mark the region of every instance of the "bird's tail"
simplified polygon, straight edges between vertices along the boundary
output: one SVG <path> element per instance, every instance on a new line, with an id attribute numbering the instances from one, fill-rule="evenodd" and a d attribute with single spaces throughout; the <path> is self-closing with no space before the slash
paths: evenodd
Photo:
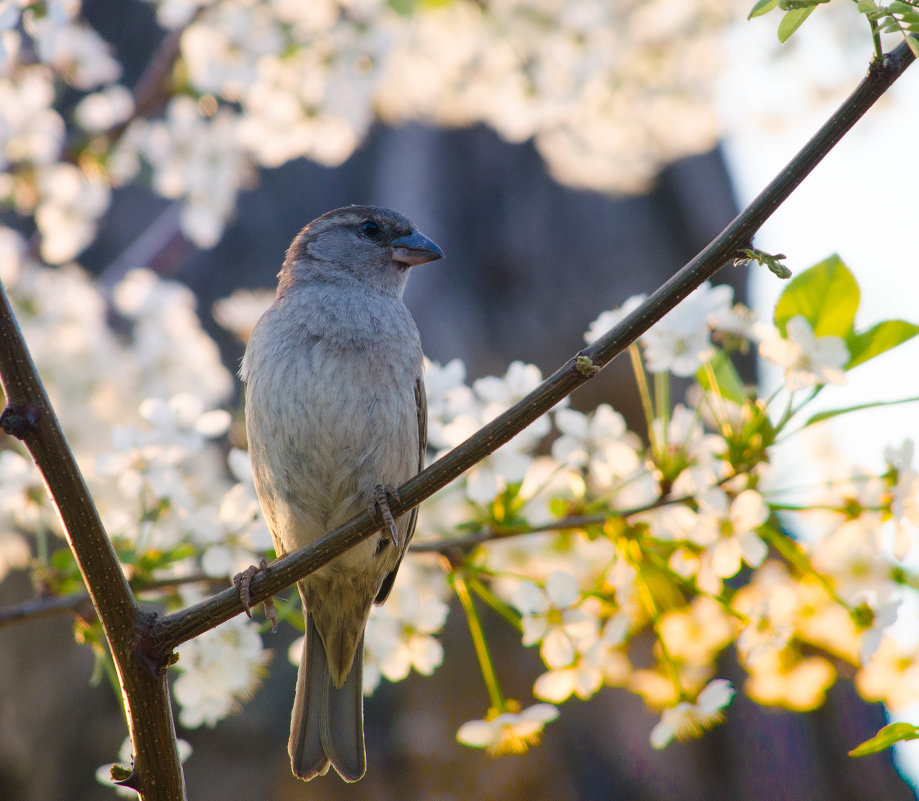
<path id="1" fill-rule="evenodd" d="M 289 751 L 293 773 L 305 781 L 327 772 L 330 764 L 346 782 L 358 781 L 365 773 L 366 763 L 363 728 L 362 666 L 363 646 L 363 634 L 358 646 L 351 670 L 341 688 L 334 687 L 324 646 L 310 614 L 306 611 L 306 641 L 301 658 L 292 715 Z"/>

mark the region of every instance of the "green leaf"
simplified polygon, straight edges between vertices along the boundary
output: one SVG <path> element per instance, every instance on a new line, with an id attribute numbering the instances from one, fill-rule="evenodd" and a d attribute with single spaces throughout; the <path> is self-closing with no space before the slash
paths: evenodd
<path id="1" fill-rule="evenodd" d="M 857 281 L 838 255 L 834 255 L 795 276 L 784 289 L 776 305 L 774 316 L 774 324 L 784 335 L 788 319 L 801 314 L 808 320 L 817 336 L 837 335 L 846 338 L 850 338 L 860 297 Z"/>
<path id="2" fill-rule="evenodd" d="M 65 571 L 69 568 L 73 567 L 75 563 L 72 552 L 69 548 L 59 548 L 52 553 L 49 561 L 51 566 L 56 570 Z"/>
<path id="3" fill-rule="evenodd" d="M 389 7 L 398 14 L 402 16 L 408 16 L 414 13 L 418 4 L 416 0 L 388 0 Z"/>
<path id="4" fill-rule="evenodd" d="M 906 722 L 897 722 L 886 725 L 873 737 L 848 752 L 851 757 L 861 757 L 877 753 L 886 749 L 898 742 L 919 738 L 919 727 Z"/>
<path id="5" fill-rule="evenodd" d="M 750 12 L 747 19 L 749 20 L 767 13 L 777 6 L 778 0 L 758 0 L 758 1 Z"/>
<path id="6" fill-rule="evenodd" d="M 746 259 L 736 258 L 734 264 L 752 261 L 765 266 L 780 279 L 785 280 L 789 279 L 792 275 L 791 271 L 787 266 L 782 263 L 787 257 L 783 254 L 770 254 L 760 250 L 751 248 L 745 248 L 740 251 Z"/>
<path id="7" fill-rule="evenodd" d="M 726 399 L 738 404 L 743 404 L 746 399 L 745 386 L 730 358 L 720 349 L 716 349 L 715 354 L 707 365 L 711 370 L 704 366 L 697 371 L 696 380 L 705 391 L 714 391 Z M 714 374 L 715 386 L 712 382 L 712 372 Z"/>
<path id="8" fill-rule="evenodd" d="M 919 402 L 919 396 L 889 401 L 881 401 L 866 403 L 838 409 L 822 411 L 812 416 L 805 422 L 804 427 L 838 416 L 863 410 L 885 406 L 899 405 L 908 403 Z"/>
<path id="9" fill-rule="evenodd" d="M 548 506 L 550 513 L 553 517 L 560 518 L 567 516 L 569 508 L 568 500 L 561 498 L 551 498 L 549 501 Z"/>
<path id="10" fill-rule="evenodd" d="M 778 28 L 778 39 L 782 43 L 787 41 L 814 10 L 816 6 L 808 6 L 810 7 L 792 9 L 786 12 L 781 21 Z"/>
<path id="11" fill-rule="evenodd" d="M 919 333 L 919 326 L 902 320 L 889 320 L 878 323 L 863 331 L 855 334 L 848 339 L 846 343 L 850 354 L 850 360 L 846 369 L 850 369 L 871 359 L 907 341 Z"/>

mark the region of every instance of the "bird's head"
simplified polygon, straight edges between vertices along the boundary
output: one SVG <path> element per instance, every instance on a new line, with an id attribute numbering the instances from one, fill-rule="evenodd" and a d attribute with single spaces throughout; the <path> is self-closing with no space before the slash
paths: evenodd
<path id="1" fill-rule="evenodd" d="M 333 280 L 359 280 L 379 289 L 402 291 L 409 268 L 442 258 L 444 253 L 436 244 L 418 231 L 410 220 L 391 210 L 375 206 L 347 206 L 327 212 L 306 225 L 293 240 L 287 252 L 281 276 L 294 280 L 300 276 L 323 277 Z"/>

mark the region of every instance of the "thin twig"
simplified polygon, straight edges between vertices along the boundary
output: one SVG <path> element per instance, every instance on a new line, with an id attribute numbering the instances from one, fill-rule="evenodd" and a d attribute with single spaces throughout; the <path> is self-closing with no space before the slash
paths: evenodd
<path id="1" fill-rule="evenodd" d="M 84 618 L 97 618 L 90 596 L 87 592 L 62 596 L 47 596 L 29 599 L 13 605 L 0 608 L 0 628 L 38 618 L 66 613 L 76 614 Z M 191 584 L 202 584 L 209 585 L 213 591 L 217 591 L 231 582 L 231 577 L 220 578 L 203 574 L 192 575 L 147 582 L 141 585 L 130 584 L 135 596 L 141 597 L 147 593 L 157 593 L 161 596 L 162 592 Z"/>
<path id="2" fill-rule="evenodd" d="M 626 518 L 666 506 L 692 501 L 692 496 L 679 496 L 681 497 L 659 498 L 652 502 L 635 507 L 590 515 L 569 516 L 535 526 L 501 527 L 503 528 L 485 527 L 479 531 L 462 537 L 413 542 L 409 547 L 412 553 L 444 553 L 457 549 L 463 550 L 483 543 L 533 534 L 578 529 L 600 525 L 611 519 Z M 719 486 L 736 477 L 733 475 L 716 482 L 714 486 Z"/>
<path id="3" fill-rule="evenodd" d="M 82 617 L 90 616 L 95 617 L 95 609 L 88 593 L 82 593 L 73 595 L 44 597 L 32 599 L 18 604 L 0 609 L 0 627 L 24 621 L 66 613 L 76 614 Z"/>

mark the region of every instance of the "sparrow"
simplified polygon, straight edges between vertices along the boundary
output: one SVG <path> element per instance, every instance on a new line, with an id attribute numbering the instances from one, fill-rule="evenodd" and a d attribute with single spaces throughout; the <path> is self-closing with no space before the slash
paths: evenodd
<path id="1" fill-rule="evenodd" d="M 381 529 L 297 583 L 304 607 L 306 640 L 299 668 L 288 749 L 294 774 L 305 781 L 326 773 L 331 765 L 346 782 L 359 781 L 366 769 L 363 723 L 362 666 L 364 630 L 372 605 L 385 602 L 416 525 L 417 509 L 394 519 L 387 503 L 395 488 L 423 469 L 427 418 L 420 336 L 402 297 L 410 268 L 442 258 L 444 252 L 402 215 L 382 207 L 353 205 L 329 211 L 306 225 L 292 241 L 280 272 L 275 300 L 257 323 L 248 342 L 239 373 L 245 384 L 246 428 L 256 491 L 279 557 L 304 547 L 368 507 Z"/>

